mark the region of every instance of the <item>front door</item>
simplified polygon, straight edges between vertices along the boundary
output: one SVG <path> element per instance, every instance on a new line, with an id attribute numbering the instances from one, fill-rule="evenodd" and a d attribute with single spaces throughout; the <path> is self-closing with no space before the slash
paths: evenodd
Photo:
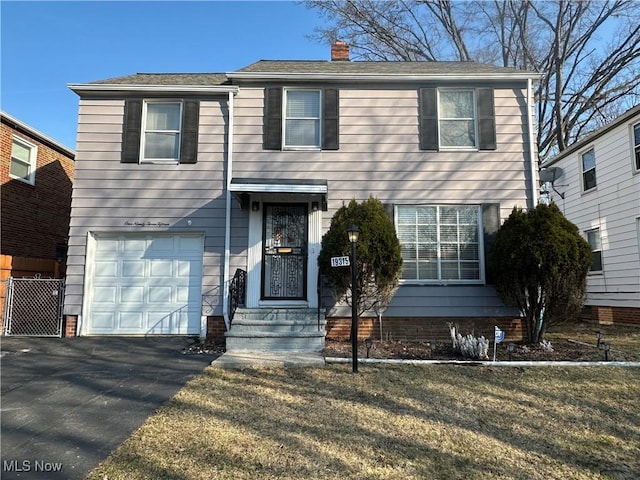
<path id="1" fill-rule="evenodd" d="M 264 204 L 263 231 L 262 292 L 261 299 L 266 300 L 306 300 L 307 256 L 308 230 L 308 213 L 306 204 Z"/>

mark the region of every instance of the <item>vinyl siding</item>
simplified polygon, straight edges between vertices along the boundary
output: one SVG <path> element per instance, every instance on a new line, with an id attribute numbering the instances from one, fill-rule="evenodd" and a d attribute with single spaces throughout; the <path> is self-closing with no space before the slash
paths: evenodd
<path id="1" fill-rule="evenodd" d="M 637 222 L 640 217 L 640 174 L 634 174 L 632 166 L 631 125 L 640 121 L 640 116 L 636 116 L 627 122 L 616 127 L 554 164 L 563 169 L 563 176 L 556 181 L 556 189 L 565 194 L 564 200 L 552 192 L 552 197 L 568 219 L 575 224 L 583 235 L 590 229 L 599 228 L 601 236 L 603 272 L 589 274 L 587 281 L 587 305 L 618 307 L 640 307 L 640 255 Z M 581 175 L 581 153 L 594 147 L 596 162 L 596 173 L 597 187 L 589 192 L 582 192 Z"/>
<path id="2" fill-rule="evenodd" d="M 234 177 L 245 177 L 305 179 L 327 179 L 329 184 L 328 211 L 323 214 L 323 229 L 328 230 L 333 215 L 338 208 L 352 199 L 363 200 L 372 195 L 384 203 L 395 204 L 428 203 L 454 203 L 467 204 L 500 203 L 502 219 L 506 218 L 515 206 L 527 208 L 532 206 L 526 108 L 526 86 L 515 88 L 511 86 L 495 89 L 495 103 L 497 151 L 456 151 L 426 152 L 419 149 L 418 122 L 418 84 L 404 87 L 339 85 L 340 121 L 340 149 L 335 151 L 263 151 L 264 88 L 242 87 L 235 100 Z M 465 316 L 514 315 L 514 311 L 501 304 L 491 286 L 477 285 L 402 285 L 396 294 L 391 307 L 386 314 L 392 316 Z"/>
<path id="3" fill-rule="evenodd" d="M 495 90 L 495 107 L 497 150 L 429 152 L 419 150 L 418 121 L 418 84 L 399 87 L 384 85 L 339 85 L 340 123 L 340 149 L 333 151 L 269 151 L 263 149 L 264 88 L 241 86 L 234 102 L 234 152 L 233 177 L 252 177 L 276 179 L 326 179 L 329 185 L 328 212 L 322 212 L 322 229 L 327 230 L 334 212 L 343 204 L 354 198 L 362 201 L 372 195 L 387 204 L 440 203 L 500 203 L 502 219 L 506 218 L 514 206 L 527 208 L 532 206 L 526 111 L 526 86 L 506 86 Z M 198 163 L 191 165 L 142 165 L 120 163 L 124 100 L 82 98 L 79 107 L 75 184 L 73 193 L 65 303 L 65 315 L 81 315 L 87 236 L 89 232 L 115 233 L 198 232 L 204 234 L 203 293 L 202 313 L 206 315 L 222 315 L 221 290 L 224 252 L 227 109 L 226 98 L 202 100 L 200 104 Z M 518 313 L 503 306 L 490 285 L 424 285 L 401 285 L 387 316 L 511 316 Z M 230 274 L 238 268 L 247 268 L 249 212 L 242 211 L 235 199 L 232 205 Z M 166 227 L 134 227 L 126 224 L 137 222 L 162 222 Z"/>
<path id="4" fill-rule="evenodd" d="M 199 152 L 197 164 L 184 165 L 151 165 L 125 164 L 120 162 L 124 100 L 80 99 L 78 120 L 76 179 L 73 193 L 68 258 L 67 281 L 64 314 L 81 315 L 87 238 L 88 232 L 145 234 L 190 232 L 204 234 L 203 295 L 215 291 L 215 300 L 205 297 L 202 310 L 213 309 L 209 314 L 222 315 L 219 289 L 222 279 L 222 261 L 224 253 L 224 226 L 225 204 L 224 189 L 227 103 L 225 99 L 205 99 L 200 101 Z M 168 226 L 138 227 L 127 225 L 136 222 L 159 222 Z"/>

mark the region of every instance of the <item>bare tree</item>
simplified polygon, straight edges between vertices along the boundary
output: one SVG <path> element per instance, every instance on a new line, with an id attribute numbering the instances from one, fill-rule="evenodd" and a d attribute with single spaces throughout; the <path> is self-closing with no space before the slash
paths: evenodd
<path id="1" fill-rule="evenodd" d="M 357 58 L 368 60 L 436 61 L 447 60 L 490 62 L 502 66 L 539 72 L 542 76 L 536 87 L 539 155 L 541 160 L 565 148 L 586 134 L 598 128 L 640 101 L 640 9 L 636 0 L 494 0 L 490 1 L 428 0 L 375 1 L 370 0 L 315 0 L 306 2 L 308 7 L 317 10 L 326 21 L 326 26 L 316 30 L 315 37 L 322 41 L 341 39 L 348 42 Z"/>

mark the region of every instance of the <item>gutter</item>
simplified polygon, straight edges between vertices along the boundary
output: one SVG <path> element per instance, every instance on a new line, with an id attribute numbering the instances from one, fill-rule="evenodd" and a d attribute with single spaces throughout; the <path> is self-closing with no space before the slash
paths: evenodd
<path id="1" fill-rule="evenodd" d="M 232 197 L 230 188 L 231 184 L 233 167 L 233 143 L 234 121 L 234 96 L 237 92 L 237 90 L 228 92 L 228 126 L 227 153 L 226 189 L 225 222 L 224 256 L 223 279 L 223 316 L 227 332 L 230 328 L 229 301 L 230 253 L 231 208 L 232 206 Z"/>
<path id="2" fill-rule="evenodd" d="M 293 73 L 271 72 L 229 72 L 224 75 L 233 80 L 270 80 L 303 81 L 345 81 L 354 82 L 391 81 L 421 82 L 426 81 L 476 81 L 480 80 L 497 81 L 531 80 L 533 78 L 539 78 L 540 74 L 524 73 L 492 73 L 460 74 L 456 73 L 442 74 L 382 74 L 352 73 L 348 74 L 340 73 Z"/>
<path id="3" fill-rule="evenodd" d="M 531 182 L 532 208 L 536 207 L 538 203 L 538 187 L 537 183 L 538 173 L 538 167 L 535 153 L 535 145 L 533 137 L 534 135 L 534 109 L 532 108 L 533 100 L 533 83 L 531 77 L 527 81 L 527 118 L 528 140 L 529 146 L 530 166 Z"/>
<path id="4" fill-rule="evenodd" d="M 129 84 L 67 84 L 68 88 L 78 94 L 83 93 L 126 92 L 153 93 L 191 94 L 196 93 L 216 94 L 229 93 L 237 93 L 239 87 L 235 86 L 205 85 L 151 85 Z"/>

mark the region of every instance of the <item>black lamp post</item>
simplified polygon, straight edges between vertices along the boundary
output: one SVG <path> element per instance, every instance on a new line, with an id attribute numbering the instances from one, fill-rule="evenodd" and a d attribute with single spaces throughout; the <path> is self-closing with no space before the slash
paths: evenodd
<path id="1" fill-rule="evenodd" d="M 357 352 L 358 344 L 357 340 L 358 334 L 357 306 L 358 300 L 358 294 L 356 254 L 356 245 L 360 231 L 356 225 L 351 224 L 347 230 L 349 240 L 352 246 L 351 261 L 351 274 L 352 278 L 351 282 L 352 296 L 352 324 L 351 328 L 352 350 L 352 369 L 353 373 L 358 373 L 358 361 Z"/>

